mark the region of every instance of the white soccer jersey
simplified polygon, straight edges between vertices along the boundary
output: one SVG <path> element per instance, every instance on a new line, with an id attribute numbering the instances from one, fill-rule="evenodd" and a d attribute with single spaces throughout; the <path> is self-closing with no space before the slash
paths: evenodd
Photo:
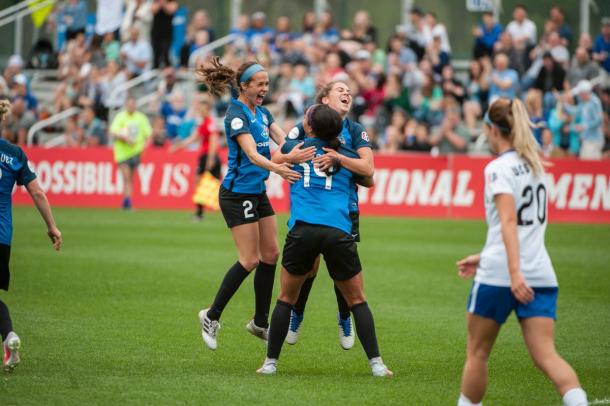
<path id="1" fill-rule="evenodd" d="M 555 273 L 544 243 L 544 239 L 547 222 L 547 191 L 544 180 L 535 176 L 529 164 L 514 151 L 509 151 L 502 154 L 485 167 L 485 204 L 488 229 L 486 242 L 481 254 L 481 260 L 474 280 L 487 285 L 511 287 L 511 283 L 505 247 L 503 242 L 500 219 L 494 201 L 494 196 L 500 194 L 511 194 L 515 201 L 520 259 L 520 269 L 527 283 L 532 287 L 557 287 L 557 281 Z"/>

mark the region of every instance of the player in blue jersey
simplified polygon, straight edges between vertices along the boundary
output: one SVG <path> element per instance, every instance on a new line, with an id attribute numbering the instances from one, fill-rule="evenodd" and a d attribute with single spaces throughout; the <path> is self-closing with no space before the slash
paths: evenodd
<path id="1" fill-rule="evenodd" d="M 30 170 L 25 153 L 17 146 L 11 144 L 0 138 L 0 289 L 8 291 L 10 276 L 9 268 L 12 234 L 12 194 L 15 184 L 26 187 L 47 226 L 47 232 L 56 250 L 60 249 L 62 241 L 61 233 L 56 226 L 48 201 L 36 178 L 35 174 Z M 8 307 L 0 300 L 0 332 L 3 342 L 3 369 L 10 371 L 19 363 L 20 359 L 19 351 L 21 344 L 20 338 L 14 333 Z M 3 123 L 11 110 L 11 103 L 7 100 L 0 100 L 0 123 Z"/>
<path id="2" fill-rule="evenodd" d="M 199 312 L 203 340 L 210 349 L 217 349 L 217 335 L 220 327 L 219 320 L 225 307 L 246 277 L 254 270 L 255 310 L 254 318 L 245 326 L 248 332 L 266 341 L 268 333 L 268 316 L 279 249 L 277 241 L 277 227 L 275 215 L 266 193 L 265 182 L 271 170 L 292 184 L 302 176 L 293 170 L 291 162 L 300 162 L 312 158 L 315 148 L 297 149 L 288 157 L 288 162 L 279 164 L 272 162 L 269 146 L 270 136 L 278 145 L 283 142 L 285 134 L 267 109 L 261 106 L 269 87 L 269 75 L 259 63 L 251 62 L 243 63 L 237 71 L 223 65 L 216 57 L 211 66 L 198 68 L 200 79 L 213 93 L 218 94 L 230 88 L 234 96 L 231 101 L 224 120 L 228 149 L 228 169 L 220 190 L 220 207 L 226 222 L 231 231 L 238 253 L 238 260 L 227 272 L 211 306 Z"/>
<path id="3" fill-rule="evenodd" d="M 289 330 L 291 311 L 298 298 L 300 290 L 320 255 L 324 257 L 329 273 L 353 313 L 358 336 L 366 353 L 374 376 L 393 376 L 392 372 L 387 368 L 380 357 L 372 314 L 364 297 L 361 267 L 349 212 L 350 191 L 353 186 L 352 173 L 343 167 L 325 173 L 311 160 L 294 167 L 303 176 L 290 187 L 291 213 L 288 225 L 289 229 L 284 248 L 282 262 L 281 288 L 272 316 L 265 364 L 256 372 L 263 374 L 274 374 L 283 343 Z M 303 126 L 308 135 L 304 147 L 315 146 L 317 155 L 324 154 L 327 149 L 337 149 L 340 144 L 337 138 L 342 128 L 342 117 L 334 110 L 326 105 L 316 104 L 307 110 Z M 287 154 L 296 142 L 286 142 L 281 151 Z"/>
<path id="4" fill-rule="evenodd" d="M 313 161 L 324 171 L 340 160 L 343 167 L 364 178 L 371 179 L 374 171 L 374 165 L 372 149 L 366 132 L 362 125 L 347 118 L 352 104 L 351 92 L 347 84 L 341 81 L 331 81 L 319 91 L 315 102 L 327 105 L 339 113 L 343 120 L 342 130 L 338 138 L 342 146 L 347 147 L 357 152 L 356 156 L 349 157 L 342 155 L 331 149 L 325 149 L 326 154 L 319 156 Z M 305 306 L 317 272 L 319 261 L 316 262 L 309 279 L 305 282 L 292 312 L 290 327 L 286 340 L 290 345 L 297 342 L 304 317 Z M 352 348 L 354 344 L 354 332 L 349 307 L 336 285 L 335 292 L 339 310 L 338 315 L 339 339 L 341 347 L 346 350 Z M 355 238 L 356 242 L 360 242 L 358 195 L 356 185 L 354 181 L 350 190 L 349 212 L 352 223 L 352 234 Z M 287 136 L 287 140 L 304 140 L 306 136 L 302 122 L 292 129 Z M 283 157 L 276 153 L 273 159 L 280 163 Z M 364 186 L 372 186 L 371 183 Z"/>

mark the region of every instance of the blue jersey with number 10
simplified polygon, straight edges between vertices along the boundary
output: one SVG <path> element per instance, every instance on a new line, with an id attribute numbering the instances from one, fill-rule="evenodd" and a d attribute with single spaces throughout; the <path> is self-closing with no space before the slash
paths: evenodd
<path id="1" fill-rule="evenodd" d="M 330 176 L 313 165 L 312 161 L 294 165 L 293 169 L 302 175 L 301 179 L 294 183 L 290 188 L 291 206 L 291 214 L 288 224 L 290 230 L 298 220 L 310 224 L 322 225 L 339 229 L 350 235 L 352 228 L 352 222 L 349 216 L 349 204 L 350 192 L 353 186 L 351 171 L 341 168 Z M 316 156 L 325 154 L 322 148 L 328 146 L 324 141 L 314 138 L 306 138 L 301 148 L 316 146 Z M 300 141 L 287 141 L 282 147 L 282 153 L 289 153 Z M 356 154 L 351 151 L 342 150 L 338 151 L 348 156 Z"/>

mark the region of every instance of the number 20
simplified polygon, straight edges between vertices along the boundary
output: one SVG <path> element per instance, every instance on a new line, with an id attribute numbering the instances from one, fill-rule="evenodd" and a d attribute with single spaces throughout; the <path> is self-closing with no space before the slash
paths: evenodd
<path id="1" fill-rule="evenodd" d="M 522 193 L 522 197 L 526 199 L 526 200 L 519 209 L 517 213 L 517 224 L 525 226 L 532 225 L 534 221 L 523 218 L 523 211 L 532 205 L 535 196 L 536 200 L 536 216 L 541 225 L 546 221 L 547 192 L 545 187 L 543 184 L 539 184 L 534 192 L 533 187 L 529 185 L 525 187 Z"/>

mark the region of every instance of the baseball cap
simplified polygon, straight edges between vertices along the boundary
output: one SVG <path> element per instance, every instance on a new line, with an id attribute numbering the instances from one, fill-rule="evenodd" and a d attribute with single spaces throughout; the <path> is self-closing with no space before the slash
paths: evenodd
<path id="1" fill-rule="evenodd" d="M 360 50 L 358 50 L 354 55 L 354 59 L 359 60 L 365 60 L 370 59 L 371 55 L 369 51 L 362 49 Z"/>
<path id="2" fill-rule="evenodd" d="M 13 81 L 16 85 L 17 84 L 25 86 L 27 85 L 27 79 L 25 75 L 23 74 L 18 74 L 13 77 Z"/>
<path id="3" fill-rule="evenodd" d="M 8 61 L 8 66 L 22 68 L 24 64 L 24 62 L 21 56 L 17 54 L 15 54 L 10 57 Z"/>
<path id="4" fill-rule="evenodd" d="M 586 80 L 582 80 L 577 83 L 577 85 L 569 92 L 573 95 L 577 95 L 581 93 L 591 93 L 592 89 L 592 86 L 590 81 Z"/>
<path id="5" fill-rule="evenodd" d="M 606 25 L 610 25 L 610 17 L 606 16 L 601 19 L 601 24 L 602 26 Z"/>

